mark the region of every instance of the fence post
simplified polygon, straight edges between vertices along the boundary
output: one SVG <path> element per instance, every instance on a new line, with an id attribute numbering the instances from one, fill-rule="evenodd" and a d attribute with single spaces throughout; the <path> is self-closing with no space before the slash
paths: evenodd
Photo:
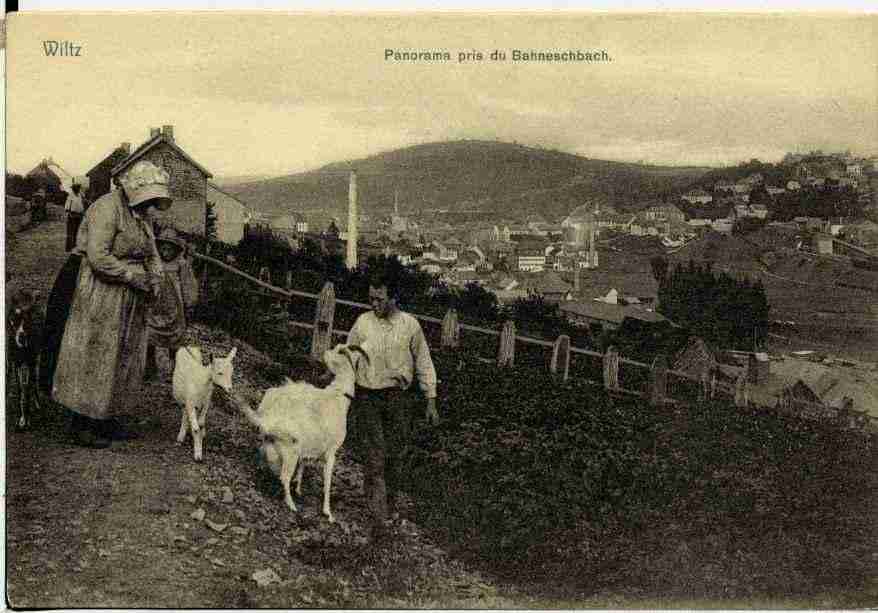
<path id="1" fill-rule="evenodd" d="M 285 289 L 289 291 L 293 289 L 293 272 L 291 269 L 286 271 L 285 278 Z"/>
<path id="2" fill-rule="evenodd" d="M 453 350 L 458 348 L 459 344 L 460 327 L 456 310 L 452 308 L 447 311 L 442 323 L 440 348 L 444 349 L 449 349 Z"/>
<path id="3" fill-rule="evenodd" d="M 739 375 L 735 384 L 735 389 L 734 402 L 736 407 L 747 407 L 749 400 L 749 389 L 747 371 L 745 368 Z"/>
<path id="4" fill-rule="evenodd" d="M 514 365 L 515 349 L 515 338 L 516 330 L 514 321 L 509 320 L 504 323 L 500 337 L 497 363 L 499 367 L 510 367 Z"/>
<path id="5" fill-rule="evenodd" d="M 311 357 L 316 360 L 320 360 L 324 351 L 330 348 L 332 340 L 332 333 L 335 310 L 335 296 L 334 287 L 332 282 L 327 282 L 321 291 L 318 298 L 316 309 L 311 349 Z"/>
<path id="6" fill-rule="evenodd" d="M 615 346 L 610 346 L 605 353 L 603 360 L 603 368 L 604 388 L 611 391 L 620 389 L 619 382 L 619 370 L 620 356 L 618 350 Z"/>
<path id="7" fill-rule="evenodd" d="M 699 380 L 699 402 L 707 402 L 715 397 L 716 389 L 716 375 L 715 371 L 706 368 L 700 373 Z"/>
<path id="8" fill-rule="evenodd" d="M 260 307 L 263 309 L 267 309 L 271 308 L 272 300 L 271 302 L 270 292 L 264 288 L 260 288 L 259 292 L 262 296 L 260 303 Z M 259 280 L 269 284 L 272 282 L 269 268 L 265 266 L 260 268 L 259 275 Z"/>
<path id="9" fill-rule="evenodd" d="M 570 353 L 570 337 L 567 335 L 560 335 L 556 340 L 553 347 L 553 351 L 550 364 L 550 371 L 553 375 L 558 374 L 560 368 L 562 381 L 566 382 L 569 377 Z"/>
<path id="10" fill-rule="evenodd" d="M 664 355 L 658 355 L 653 361 L 650 371 L 650 378 L 649 399 L 651 405 L 656 406 L 663 404 L 667 396 L 668 366 L 668 358 Z"/>

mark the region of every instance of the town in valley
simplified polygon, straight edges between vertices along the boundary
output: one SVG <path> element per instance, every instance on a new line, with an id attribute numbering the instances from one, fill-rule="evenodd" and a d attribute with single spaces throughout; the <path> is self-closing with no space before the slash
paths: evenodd
<path id="1" fill-rule="evenodd" d="M 288 177 L 242 180 L 215 178 L 175 136 L 175 126 L 152 128 L 142 145 L 122 144 L 90 169 L 88 199 L 95 200 L 111 188 L 111 169 L 128 159 L 156 159 L 170 167 L 179 201 L 174 222 L 196 235 L 203 233 L 208 208 L 215 217 L 217 241 L 234 246 L 249 236 L 270 236 L 285 243 L 293 253 L 309 244 L 354 266 L 373 256 L 394 257 L 403 265 L 430 275 L 447 291 L 483 291 L 501 308 L 522 300 L 539 299 L 581 331 L 592 349 L 602 350 L 638 327 L 681 327 L 661 304 L 656 264 L 665 271 L 699 265 L 763 287 L 770 309 L 764 329 L 740 343 L 717 339 L 696 350 L 732 380 L 754 354 L 760 367 L 750 374 L 750 398 L 771 407 L 791 390 L 803 400 L 878 414 L 875 294 L 878 290 L 878 176 L 875 157 L 846 152 L 792 152 L 775 161 L 752 160 L 723 168 L 667 168 L 604 162 L 516 143 L 467 140 L 415 146 Z M 27 175 L 9 177 L 10 194 L 38 186 L 55 191 L 64 179 L 63 162 L 47 157 Z M 670 354 L 670 368 L 685 372 L 694 350 L 691 342 L 667 342 L 651 347 L 633 346 L 634 356 L 648 362 L 659 352 Z M 524 169 L 516 187 L 499 190 L 495 184 L 506 163 Z M 460 179 L 453 170 L 476 160 L 455 190 L 445 189 L 432 172 Z M 552 181 L 538 175 L 543 168 L 566 166 Z M 355 212 L 351 213 L 349 177 L 359 187 Z M 22 204 L 22 198 L 8 195 L 7 212 Z"/>

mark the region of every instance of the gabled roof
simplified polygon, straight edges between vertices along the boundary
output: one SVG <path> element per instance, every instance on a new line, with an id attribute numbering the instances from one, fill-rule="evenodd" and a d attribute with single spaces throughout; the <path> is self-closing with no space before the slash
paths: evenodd
<path id="1" fill-rule="evenodd" d="M 546 273 L 534 283 L 534 289 L 538 292 L 544 294 L 562 294 L 572 290 L 571 285 L 564 281 L 560 276 L 551 271 Z"/>
<path id="2" fill-rule="evenodd" d="M 114 150 L 89 170 L 85 175 L 90 177 L 105 168 L 112 170 L 115 166 L 127 158 L 129 154 L 127 148 L 119 146 L 114 149 Z"/>
<path id="3" fill-rule="evenodd" d="M 139 147 L 129 156 L 111 169 L 111 175 L 115 176 L 142 157 L 146 153 L 160 143 L 165 143 L 195 167 L 208 178 L 213 177 L 212 173 L 199 164 L 186 153 L 173 139 L 169 138 L 163 133 L 159 133 L 144 143 Z"/>

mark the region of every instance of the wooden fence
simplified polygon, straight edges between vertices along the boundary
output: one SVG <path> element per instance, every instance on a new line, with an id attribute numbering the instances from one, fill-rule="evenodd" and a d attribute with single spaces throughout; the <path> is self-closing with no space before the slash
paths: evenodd
<path id="1" fill-rule="evenodd" d="M 500 368 L 514 367 L 517 343 L 539 346 L 552 352 L 548 364 L 549 371 L 562 382 L 569 380 L 571 355 L 587 356 L 602 363 L 602 385 L 608 392 L 642 397 L 652 406 L 685 405 L 686 401 L 673 398 L 670 392 L 669 380 L 673 378 L 697 389 L 698 401 L 714 400 L 720 393 L 730 397 L 737 407 L 746 407 L 756 403 L 751 400 L 748 368 L 744 368 L 733 384 L 718 381 L 715 372 L 704 371 L 698 375 L 669 369 L 668 356 L 659 355 L 649 364 L 625 358 L 612 346 L 603 353 L 571 346 L 569 336 L 561 335 L 553 342 L 517 335 L 514 321 L 506 321 L 500 331 L 459 322 L 457 311 L 451 308 L 443 319 L 412 313 L 418 320 L 441 327 L 441 350 L 454 350 L 459 347 L 461 329 L 498 338 L 496 359 L 479 358 L 486 363 L 493 363 Z M 319 295 L 292 288 L 292 273 L 287 271 L 284 288 L 272 285 L 268 268 L 262 267 L 258 278 L 210 256 L 194 253 L 195 257 L 244 279 L 260 289 L 263 295 L 287 300 L 298 297 L 316 301 L 315 315 L 312 323 L 288 320 L 288 324 L 311 331 L 310 357 L 317 359 L 331 346 L 333 336 L 347 336 L 347 331 L 334 328 L 335 309 L 338 304 L 369 310 L 371 305 L 336 298 L 333 284 L 327 281 Z M 809 417 L 831 415 L 841 426 L 875 429 L 878 419 L 863 411 L 853 410 L 849 404 L 839 408 L 794 399 L 791 389 L 786 389 L 777 404 L 776 409 Z M 648 383 L 645 390 L 627 389 L 620 384 L 620 369 L 622 365 L 646 371 Z"/>

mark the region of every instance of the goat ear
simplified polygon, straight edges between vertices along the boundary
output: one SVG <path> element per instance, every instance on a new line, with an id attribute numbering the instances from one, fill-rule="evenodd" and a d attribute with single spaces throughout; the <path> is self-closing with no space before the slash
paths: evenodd
<path id="1" fill-rule="evenodd" d="M 348 350 L 362 354 L 367 363 L 370 363 L 370 358 L 368 354 L 361 346 L 357 345 L 349 345 L 347 348 Z"/>
<path id="2" fill-rule="evenodd" d="M 227 359 L 230 360 L 234 359 L 235 356 L 237 351 L 237 347 L 233 347 L 229 354 L 228 353 Z"/>

